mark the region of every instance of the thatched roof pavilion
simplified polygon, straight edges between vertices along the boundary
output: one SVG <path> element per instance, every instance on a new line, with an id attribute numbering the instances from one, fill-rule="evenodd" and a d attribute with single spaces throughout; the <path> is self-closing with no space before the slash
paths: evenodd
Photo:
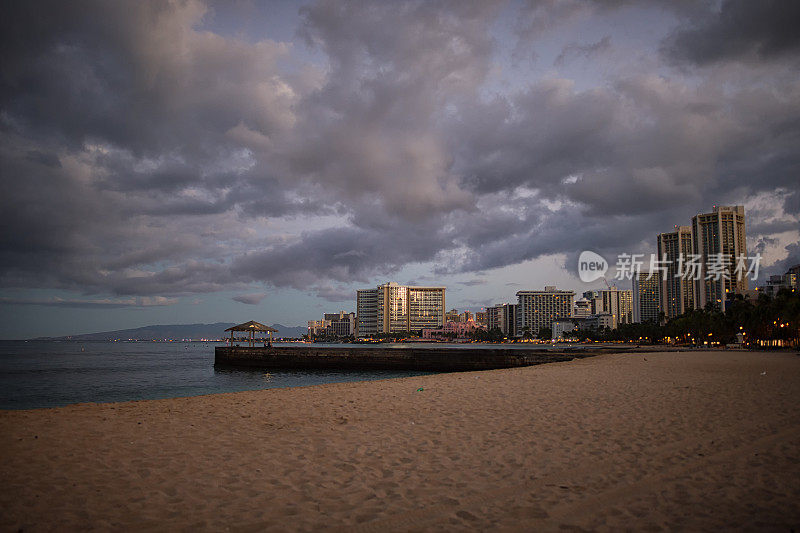
<path id="1" fill-rule="evenodd" d="M 251 347 L 254 345 L 256 332 L 268 332 L 270 345 L 272 341 L 272 333 L 278 331 L 278 330 L 252 320 L 245 323 L 233 326 L 224 330 L 231 332 L 231 346 L 233 345 L 234 339 L 234 332 L 249 332 L 248 342 Z"/>

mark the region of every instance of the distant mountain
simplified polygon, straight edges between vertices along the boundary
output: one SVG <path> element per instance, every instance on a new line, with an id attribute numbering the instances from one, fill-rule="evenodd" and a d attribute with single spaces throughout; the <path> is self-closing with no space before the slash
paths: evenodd
<path id="1" fill-rule="evenodd" d="M 43 339 L 56 340 L 101 341 L 110 340 L 175 340 L 190 339 L 194 340 L 207 339 L 221 339 L 230 335 L 223 330 L 236 324 L 233 323 L 215 323 L 208 324 L 154 325 L 130 329 L 85 334 L 57 337 L 48 337 Z M 279 331 L 272 336 L 276 338 L 294 338 L 299 337 L 307 333 L 307 328 L 302 326 L 290 327 L 279 324 L 270 325 Z"/>

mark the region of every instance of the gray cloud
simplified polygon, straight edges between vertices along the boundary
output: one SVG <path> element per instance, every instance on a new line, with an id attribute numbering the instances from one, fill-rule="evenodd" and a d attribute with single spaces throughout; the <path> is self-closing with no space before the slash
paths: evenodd
<path id="1" fill-rule="evenodd" d="M 36 299 L 20 298 L 0 297 L 0 304 L 13 305 L 26 305 L 56 307 L 91 309 L 141 308 L 152 307 L 157 307 L 173 305 L 177 303 L 177 299 L 160 297 L 143 297 L 135 298 L 94 300 L 88 299 L 40 298 Z"/>
<path id="2" fill-rule="evenodd" d="M 590 59 L 594 56 L 602 54 L 611 49 L 611 39 L 608 35 L 596 42 L 584 45 L 572 43 L 565 46 L 554 62 L 555 66 L 560 66 L 570 59 L 575 58 L 581 58 Z"/>
<path id="3" fill-rule="evenodd" d="M 704 16 L 688 19 L 686 24 L 678 29 L 663 46 L 664 52 L 675 61 L 705 65 L 717 62 L 731 60 L 759 61 L 770 60 L 795 54 L 800 48 L 800 34 L 797 30 L 800 19 L 800 4 L 775 0 L 752 1 L 746 0 L 725 0 L 721 5 L 719 11 L 711 10 Z M 790 60 L 796 63 L 796 57 Z"/>
<path id="4" fill-rule="evenodd" d="M 680 22 L 659 55 L 654 41 L 651 62 L 614 70 L 608 79 L 564 80 L 557 72 L 516 82 L 519 89 L 502 91 L 493 84 L 503 50 L 495 33 L 498 19 L 512 11 L 530 49 L 567 22 L 629 8 L 628 2 L 539 2 L 521 6 L 502 2 L 317 2 L 302 8 L 296 43 L 234 38 L 215 32 L 200 0 L 171 4 L 152 1 L 121 3 L 85 1 L 13 3 L 0 23 L 0 187 L 0 288 L 55 288 L 122 297 L 166 297 L 225 290 L 242 292 L 237 301 L 250 300 L 253 283 L 296 288 L 330 301 L 344 301 L 350 284 L 393 275 L 406 266 L 433 262 L 437 275 L 483 271 L 554 253 L 571 257 L 586 248 L 605 253 L 653 249 L 656 234 L 710 206 L 783 190 L 784 220 L 753 220 L 751 228 L 765 234 L 790 231 L 799 211 L 796 178 L 800 162 L 800 82 L 788 73 L 796 63 L 796 42 L 775 19 L 778 4 L 725 2 L 718 13 L 669 2 L 639 4 L 636 9 L 671 9 Z M 596 43 L 577 44 L 570 35 L 559 45 L 565 60 L 582 55 L 601 62 L 612 41 L 615 54 L 625 54 L 611 26 Z M 765 64 L 689 75 L 664 61 L 703 65 L 753 56 L 769 59 Z M 309 45 L 321 64 L 303 64 L 298 48 Z M 729 36 L 735 45 L 723 53 L 716 45 Z M 786 20 L 792 19 L 795 7 L 786 7 Z"/>
<path id="5" fill-rule="evenodd" d="M 232 299 L 235 301 L 245 304 L 252 305 L 257 305 L 261 303 L 265 299 L 267 295 L 266 293 L 253 293 L 249 294 L 246 294 L 234 296 Z"/>
<path id="6" fill-rule="evenodd" d="M 456 282 L 459 284 L 465 286 L 475 286 L 484 285 L 489 282 L 485 279 L 481 279 L 475 278 L 477 279 L 473 279 L 464 281 Z"/>

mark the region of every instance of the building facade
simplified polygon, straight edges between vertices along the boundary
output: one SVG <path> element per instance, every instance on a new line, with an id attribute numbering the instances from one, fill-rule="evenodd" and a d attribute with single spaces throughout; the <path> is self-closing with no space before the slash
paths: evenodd
<path id="1" fill-rule="evenodd" d="M 666 260 L 667 270 L 661 280 L 661 308 L 667 319 L 676 317 L 695 307 L 695 294 L 694 283 L 691 279 L 687 279 L 682 276 L 683 263 L 694 253 L 694 247 L 691 226 L 676 226 L 673 232 L 659 234 L 657 240 L 658 260 Z"/>
<path id="2" fill-rule="evenodd" d="M 642 323 L 646 322 L 659 323 L 661 312 L 661 292 L 662 282 L 660 273 L 638 272 L 632 277 L 633 323 Z"/>
<path id="3" fill-rule="evenodd" d="M 577 328 L 576 322 L 572 321 L 558 320 L 560 321 L 554 321 L 551 326 L 552 332 L 552 339 L 555 340 L 563 338 L 567 339 L 572 337 Z"/>
<path id="4" fill-rule="evenodd" d="M 336 313 L 325 313 L 322 320 L 314 320 L 308 321 L 308 334 L 311 336 L 317 336 L 321 335 L 345 337 L 350 336 L 355 334 L 356 326 L 356 314 L 342 311 Z"/>
<path id="5" fill-rule="evenodd" d="M 468 339 L 473 332 L 477 329 L 481 329 L 474 320 L 460 322 L 450 321 L 446 322 L 442 328 L 432 329 L 424 328 L 421 335 L 423 339 L 448 340 L 454 340 L 456 341 Z"/>
<path id="6" fill-rule="evenodd" d="M 486 326 L 488 331 L 498 328 L 505 337 L 514 337 L 516 330 L 516 314 L 517 304 L 500 304 L 486 309 Z"/>
<path id="7" fill-rule="evenodd" d="M 768 278 L 763 286 L 758 288 L 761 293 L 774 298 L 781 290 L 798 291 L 798 281 L 800 277 L 800 265 L 795 265 L 788 270 L 784 275 L 772 275 Z"/>
<path id="8" fill-rule="evenodd" d="M 377 320 L 377 303 L 378 293 L 377 289 L 363 289 L 357 291 L 356 334 L 359 337 L 367 337 L 378 333 Z"/>
<path id="9" fill-rule="evenodd" d="M 487 330 L 490 331 L 496 328 L 502 331 L 501 324 L 503 309 L 503 305 L 497 305 L 495 306 L 491 306 L 486 309 L 486 318 Z"/>
<path id="10" fill-rule="evenodd" d="M 322 335 L 326 333 L 327 328 L 330 324 L 330 321 L 322 320 L 309 320 L 308 323 L 308 335 L 313 336 Z"/>
<path id="11" fill-rule="evenodd" d="M 357 336 L 362 337 L 378 334 L 419 331 L 423 329 L 435 329 L 443 327 L 445 320 L 445 287 L 405 286 L 390 282 L 373 289 L 357 290 Z"/>
<path id="12" fill-rule="evenodd" d="M 599 291 L 599 303 L 594 314 L 607 313 L 612 316 L 612 329 L 616 329 L 620 324 L 629 324 L 633 323 L 633 296 L 631 290 L 624 290 L 613 287 Z"/>
<path id="13" fill-rule="evenodd" d="M 578 329 L 583 330 L 597 330 L 612 329 L 613 323 L 613 318 L 610 313 L 596 313 L 598 314 L 593 314 L 586 318 L 582 319 L 576 321 Z"/>
<path id="14" fill-rule="evenodd" d="M 713 212 L 695 215 L 692 219 L 692 236 L 694 247 L 694 254 L 698 255 L 701 265 L 699 279 L 694 282 L 695 298 L 696 307 L 702 309 L 708 304 L 724 312 L 727 298 L 734 294 L 743 292 L 748 289 L 747 275 L 737 276 L 735 272 L 738 257 L 747 255 L 744 206 L 713 206 Z M 721 272 L 721 276 L 714 276 L 716 269 Z"/>
<path id="15" fill-rule="evenodd" d="M 356 313 L 346 313 L 344 310 L 337 313 L 328 313 L 324 314 L 324 321 L 328 322 L 328 326 L 326 328 L 326 333 L 329 335 L 343 337 L 355 335 L 356 327 Z"/>
<path id="16" fill-rule="evenodd" d="M 517 292 L 518 303 L 517 304 L 515 336 L 522 336 L 528 331 L 533 335 L 538 335 L 540 328 L 550 328 L 554 321 L 569 319 L 572 317 L 575 295 L 574 291 L 559 290 L 552 286 L 548 286 L 542 291 L 521 291 Z"/>
<path id="17" fill-rule="evenodd" d="M 573 317 L 576 318 L 586 318 L 592 314 L 592 302 L 584 297 L 583 298 L 577 299 L 574 304 Z"/>

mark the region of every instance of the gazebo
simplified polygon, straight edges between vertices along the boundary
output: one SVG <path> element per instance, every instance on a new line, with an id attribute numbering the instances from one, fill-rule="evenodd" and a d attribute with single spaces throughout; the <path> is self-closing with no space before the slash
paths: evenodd
<path id="1" fill-rule="evenodd" d="M 250 347 L 254 346 L 256 332 L 268 332 L 270 345 L 272 341 L 272 333 L 279 331 L 275 329 L 255 321 L 250 321 L 245 323 L 233 326 L 224 331 L 231 331 L 231 346 L 233 346 L 234 340 L 234 332 L 244 331 L 245 332 L 249 332 L 248 342 Z"/>

